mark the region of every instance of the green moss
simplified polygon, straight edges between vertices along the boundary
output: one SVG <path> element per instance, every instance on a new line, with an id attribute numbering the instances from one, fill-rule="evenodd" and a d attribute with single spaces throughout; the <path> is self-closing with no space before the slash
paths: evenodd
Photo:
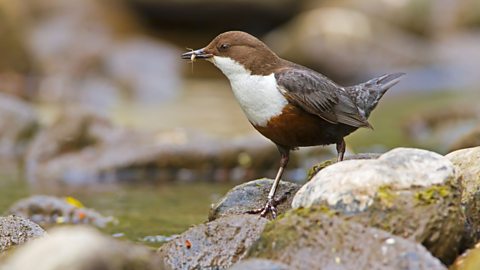
<path id="1" fill-rule="evenodd" d="M 287 246 L 294 240 L 298 238 L 298 233 L 295 224 L 288 222 L 293 219 L 284 216 L 282 220 L 288 224 L 284 224 L 278 225 L 279 219 L 275 220 L 268 223 L 267 224 L 260 238 L 256 243 L 254 248 L 250 249 L 249 256 L 252 257 L 256 257 L 257 254 L 261 253 L 263 257 L 268 258 L 273 252 L 274 254 L 276 250 L 280 250 Z"/>
<path id="2" fill-rule="evenodd" d="M 419 191 L 414 194 L 414 197 L 417 203 L 425 204 L 429 204 L 436 203 L 438 200 L 443 199 L 449 196 L 450 194 L 450 187 L 447 185 L 435 185 L 426 189 Z"/>
<path id="3" fill-rule="evenodd" d="M 379 188 L 376 194 L 376 198 L 380 201 L 380 203 L 388 208 L 389 208 L 393 207 L 395 199 L 397 198 L 397 196 L 390 186 L 383 186 Z"/>
<path id="4" fill-rule="evenodd" d="M 307 174 L 307 181 L 308 181 L 314 177 L 319 171 L 337 162 L 336 161 L 335 159 L 330 159 L 317 164 L 311 167 Z"/>

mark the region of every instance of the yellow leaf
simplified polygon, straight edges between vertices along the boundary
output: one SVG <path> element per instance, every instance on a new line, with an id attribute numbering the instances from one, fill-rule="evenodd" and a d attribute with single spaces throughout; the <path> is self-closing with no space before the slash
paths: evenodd
<path id="1" fill-rule="evenodd" d="M 69 204 L 78 208 L 84 208 L 84 205 L 78 200 L 70 196 L 69 196 L 65 198 L 65 201 Z"/>

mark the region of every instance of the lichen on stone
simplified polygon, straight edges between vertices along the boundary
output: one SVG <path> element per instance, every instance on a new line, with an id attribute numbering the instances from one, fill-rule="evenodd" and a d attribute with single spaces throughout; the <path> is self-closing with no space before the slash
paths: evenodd
<path id="1" fill-rule="evenodd" d="M 435 185 L 430 187 L 423 190 L 421 190 L 415 193 L 414 197 L 418 203 L 430 204 L 434 203 L 443 198 L 445 198 L 450 194 L 450 190 L 448 186 L 444 185 Z"/>

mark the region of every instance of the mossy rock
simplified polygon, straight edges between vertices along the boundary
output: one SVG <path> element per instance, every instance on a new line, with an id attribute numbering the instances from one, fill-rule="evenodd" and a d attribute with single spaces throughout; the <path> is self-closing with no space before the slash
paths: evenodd
<path id="1" fill-rule="evenodd" d="M 465 230 L 465 218 L 462 211 L 460 188 L 454 166 L 447 158 L 435 153 L 419 149 L 398 148 L 388 152 L 374 160 L 354 160 L 341 162 L 328 167 L 320 172 L 297 192 L 292 204 L 293 208 L 306 208 L 298 211 L 321 212 L 339 216 L 347 220 L 354 221 L 369 227 L 375 227 L 399 236 L 409 238 L 421 243 L 435 256 L 439 258 L 446 264 L 452 263 L 462 248 L 462 241 Z"/>
<path id="2" fill-rule="evenodd" d="M 435 258 L 422 246 L 414 242 L 375 228 L 369 228 L 361 224 L 325 214 L 320 211 L 293 210 L 289 212 L 267 225 L 259 240 L 249 252 L 248 258 L 263 258 L 281 262 L 287 264 L 293 269 L 447 269 Z"/>
<path id="3" fill-rule="evenodd" d="M 465 219 L 461 209 L 459 188 L 452 184 L 428 186 L 401 190 L 393 190 L 387 186 L 379 189 L 371 205 L 363 211 L 353 213 L 324 203 L 307 208 L 300 208 L 291 211 L 307 217 L 321 213 L 339 217 L 349 221 L 354 221 L 365 226 L 378 228 L 402 237 L 412 239 L 422 244 L 436 257 L 446 264 L 451 264 L 461 250 L 464 231 Z"/>
<path id="4" fill-rule="evenodd" d="M 419 243 L 423 244 L 432 254 L 447 264 L 451 263 L 460 252 L 464 228 L 464 224 L 465 220 L 461 210 L 460 199 L 460 193 L 457 187 L 450 184 L 444 185 L 436 185 L 424 188 L 414 188 L 407 190 L 392 190 L 387 187 L 381 188 L 378 192 L 372 205 L 365 211 L 354 214 L 356 215 L 345 214 L 343 215 L 346 220 L 350 220 L 358 222 L 367 226 L 378 228 L 399 236 L 413 239 Z M 338 215 L 342 215 L 341 211 L 337 211 Z"/>

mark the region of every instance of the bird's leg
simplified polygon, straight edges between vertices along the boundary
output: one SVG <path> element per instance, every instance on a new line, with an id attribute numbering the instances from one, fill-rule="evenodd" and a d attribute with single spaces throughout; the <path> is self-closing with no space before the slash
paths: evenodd
<path id="1" fill-rule="evenodd" d="M 336 146 L 337 152 L 337 162 L 343 161 L 344 157 L 345 150 L 346 148 L 346 144 L 344 139 L 342 137 L 341 141 L 337 142 Z"/>
<path id="2" fill-rule="evenodd" d="M 276 218 L 277 212 L 276 206 L 287 198 L 283 197 L 276 201 L 274 198 L 278 185 L 283 174 L 284 170 L 288 163 L 289 159 L 289 149 L 284 148 L 280 146 L 277 146 L 281 154 L 280 167 L 278 171 L 272 186 L 269 192 L 265 206 L 262 208 L 250 211 L 246 213 L 255 214 L 260 213 L 261 217 L 266 217 L 269 212 L 271 212 L 273 218 Z"/>

